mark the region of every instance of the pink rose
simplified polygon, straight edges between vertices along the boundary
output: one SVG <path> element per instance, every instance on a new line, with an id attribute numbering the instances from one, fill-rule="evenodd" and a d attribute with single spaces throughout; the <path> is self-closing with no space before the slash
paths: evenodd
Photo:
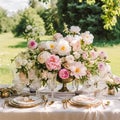
<path id="1" fill-rule="evenodd" d="M 59 72 L 59 77 L 62 79 L 68 79 L 70 74 L 70 72 L 66 69 L 61 69 Z"/>
<path id="2" fill-rule="evenodd" d="M 50 56 L 46 61 L 46 66 L 48 69 L 49 70 L 59 70 L 61 67 L 61 62 L 59 56 L 54 55 L 50 55 Z"/>
<path id="3" fill-rule="evenodd" d="M 36 41 L 35 40 L 32 40 L 28 41 L 28 47 L 29 49 L 33 49 L 37 48 L 37 44 L 38 45 Z"/>

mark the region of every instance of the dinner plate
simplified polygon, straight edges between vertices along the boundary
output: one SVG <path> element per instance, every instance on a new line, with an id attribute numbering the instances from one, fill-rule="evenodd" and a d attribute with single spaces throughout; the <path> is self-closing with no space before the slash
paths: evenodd
<path id="1" fill-rule="evenodd" d="M 70 103 L 73 105 L 84 106 L 95 106 L 101 103 L 101 101 L 92 97 L 90 97 L 83 95 L 78 95 L 80 96 L 75 96 L 70 99 Z"/>
<path id="2" fill-rule="evenodd" d="M 39 98 L 35 96 L 31 96 L 27 97 L 17 96 L 19 97 L 16 97 L 12 99 L 9 100 L 9 105 L 15 107 L 23 108 L 27 108 L 36 106 L 40 104 L 42 100 Z"/>

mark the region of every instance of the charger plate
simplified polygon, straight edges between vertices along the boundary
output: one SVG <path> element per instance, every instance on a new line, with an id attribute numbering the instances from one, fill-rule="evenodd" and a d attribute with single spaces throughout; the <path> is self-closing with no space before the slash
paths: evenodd
<path id="1" fill-rule="evenodd" d="M 16 97 L 12 99 L 10 99 L 8 104 L 13 107 L 22 108 L 27 108 L 34 107 L 40 104 L 42 100 L 39 98 L 35 96 L 23 97 L 24 96 L 19 96 L 17 97 Z"/>
<path id="2" fill-rule="evenodd" d="M 72 105 L 80 107 L 96 107 L 100 105 L 101 105 L 101 100 L 96 99 L 92 97 L 90 97 L 83 95 L 77 95 L 79 96 L 75 96 L 70 99 L 69 103 Z"/>

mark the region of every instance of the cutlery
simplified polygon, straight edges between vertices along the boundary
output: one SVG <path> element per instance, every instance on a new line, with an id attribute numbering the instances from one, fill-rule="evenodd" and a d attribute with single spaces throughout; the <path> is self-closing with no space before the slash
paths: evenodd
<path id="1" fill-rule="evenodd" d="M 44 102 L 44 108 L 46 108 L 48 101 L 48 100 L 47 98 Z"/>
<path id="2" fill-rule="evenodd" d="M 4 109 L 8 103 L 9 101 L 9 99 L 5 99 L 2 106 L 3 108 Z"/>
<path id="3" fill-rule="evenodd" d="M 55 101 L 50 101 L 48 104 L 49 106 L 53 104 L 54 102 Z"/>
<path id="4" fill-rule="evenodd" d="M 65 99 L 62 100 L 63 108 L 66 109 L 65 101 L 66 103 Z"/>
<path id="5" fill-rule="evenodd" d="M 63 99 L 62 101 L 63 107 L 64 109 L 68 108 L 68 103 L 70 99 Z"/>

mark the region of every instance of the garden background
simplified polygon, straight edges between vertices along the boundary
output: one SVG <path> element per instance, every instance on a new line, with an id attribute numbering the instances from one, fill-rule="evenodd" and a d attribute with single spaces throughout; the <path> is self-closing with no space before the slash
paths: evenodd
<path id="1" fill-rule="evenodd" d="M 45 40 L 52 40 L 52 35 L 57 32 L 61 32 L 65 35 L 67 30 L 71 25 L 75 25 L 80 27 L 82 32 L 86 31 L 90 31 L 94 36 L 94 45 L 99 49 L 97 50 L 102 50 L 106 52 L 110 61 L 109 65 L 110 64 L 113 74 L 120 76 L 120 16 L 120 1 L 118 0 L 63 0 L 28 0 L 28 5 L 24 10 L 20 10 L 15 13 L 9 14 L 8 13 L 5 9 L 1 7 L 0 10 L 0 84 L 5 84 L 5 83 L 9 84 L 12 83 L 13 75 L 11 71 L 15 68 L 14 67 L 13 63 L 11 63 L 11 59 L 12 59 L 19 53 L 27 48 L 27 41 L 31 39 L 34 39 L 38 41 Z"/>

